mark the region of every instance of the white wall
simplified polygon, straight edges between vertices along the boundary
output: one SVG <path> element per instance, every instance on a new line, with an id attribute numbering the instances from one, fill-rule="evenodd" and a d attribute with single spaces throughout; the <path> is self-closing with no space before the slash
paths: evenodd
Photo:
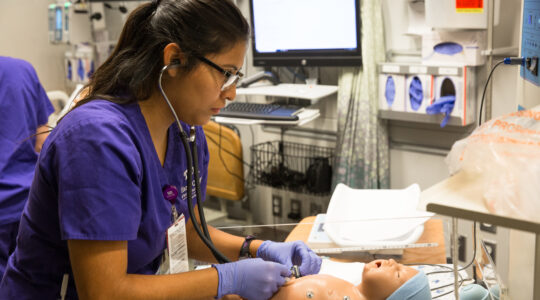
<path id="1" fill-rule="evenodd" d="M 0 55 L 16 57 L 29 61 L 35 68 L 42 84 L 47 91 L 54 90 L 65 90 L 64 75 L 64 66 L 63 64 L 64 52 L 69 48 L 64 45 L 53 45 L 48 42 L 48 23 L 47 8 L 49 3 L 54 3 L 54 1 L 42 0 L 0 0 Z"/>

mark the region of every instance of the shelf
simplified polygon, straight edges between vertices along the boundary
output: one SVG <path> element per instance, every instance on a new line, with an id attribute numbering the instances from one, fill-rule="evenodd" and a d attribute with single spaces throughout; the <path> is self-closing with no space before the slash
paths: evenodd
<path id="1" fill-rule="evenodd" d="M 257 124 L 266 125 L 289 126 L 300 126 L 310 122 L 316 119 L 321 115 L 319 109 L 304 109 L 303 111 L 297 114 L 298 120 L 293 121 L 269 120 L 254 119 L 240 118 L 218 117 L 214 117 L 213 120 L 218 123 L 226 124 L 249 125 L 259 125 Z"/>
<path id="2" fill-rule="evenodd" d="M 423 113 L 419 113 L 398 111 L 383 110 L 379 110 L 378 114 L 381 119 L 395 120 L 413 122 L 435 124 L 440 124 L 445 116 L 441 114 L 437 114 L 431 115 Z M 458 126 L 463 127 L 468 126 L 474 123 L 464 124 L 463 119 L 455 116 L 450 116 L 447 125 Z"/>
<path id="3" fill-rule="evenodd" d="M 277 85 L 259 85 L 246 88 L 238 88 L 236 91 L 237 95 L 256 95 L 267 96 L 282 97 L 303 99 L 316 100 L 329 96 L 337 92 L 338 87 L 329 85 L 317 85 L 295 84 L 279 84 Z"/>
<path id="4" fill-rule="evenodd" d="M 438 183 L 422 192 L 420 196 L 420 201 L 419 208 L 425 208 L 425 210 L 457 219 L 465 219 L 528 232 L 535 234 L 535 248 L 533 284 L 533 300 L 540 300 L 540 223 L 535 220 L 519 219 L 513 216 L 502 214 L 490 213 L 483 202 L 483 186 L 479 177 L 469 173 L 459 172 L 453 176 Z M 457 223 L 451 233 L 457 244 Z"/>
<path id="5" fill-rule="evenodd" d="M 420 204 L 428 211 L 443 215 L 487 223 L 508 228 L 532 232 L 536 234 L 540 234 L 540 223 L 535 221 L 502 214 L 496 214 L 489 212 L 483 202 L 483 191 L 480 177 L 468 173 L 460 172 L 453 176 L 423 191 L 420 197 Z"/>

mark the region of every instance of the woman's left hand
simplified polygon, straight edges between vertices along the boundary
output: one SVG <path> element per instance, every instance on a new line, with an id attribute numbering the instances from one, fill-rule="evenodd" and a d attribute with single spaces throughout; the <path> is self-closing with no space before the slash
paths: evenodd
<path id="1" fill-rule="evenodd" d="M 257 257 L 267 260 L 280 263 L 286 266 L 290 269 L 293 265 L 298 265 L 300 273 L 302 276 L 314 274 L 318 273 L 321 267 L 322 259 L 317 255 L 303 242 L 299 241 L 279 243 L 280 242 L 264 241 L 258 249 L 257 252 Z"/>

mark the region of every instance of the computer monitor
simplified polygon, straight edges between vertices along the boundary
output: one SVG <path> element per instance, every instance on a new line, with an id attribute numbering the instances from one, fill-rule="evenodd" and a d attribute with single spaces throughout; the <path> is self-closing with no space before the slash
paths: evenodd
<path id="1" fill-rule="evenodd" d="M 361 41 L 360 0 L 250 0 L 252 34 L 253 66 L 269 67 L 278 66 L 361 66 Z"/>

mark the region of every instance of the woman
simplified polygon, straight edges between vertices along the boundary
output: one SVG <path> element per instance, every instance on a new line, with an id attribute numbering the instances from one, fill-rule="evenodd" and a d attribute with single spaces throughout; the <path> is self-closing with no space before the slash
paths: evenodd
<path id="1" fill-rule="evenodd" d="M 285 281 L 293 264 L 298 264 L 304 275 L 319 272 L 321 260 L 302 243 L 276 243 L 232 236 L 209 226 L 208 231 L 216 247 L 228 258 L 236 260 L 245 254 L 256 258 L 221 264 L 203 270 L 156 276 L 156 271 L 169 268 L 173 273 L 185 271 L 185 252 L 198 260 L 215 261 L 213 254 L 197 234 L 195 226 L 191 223 L 186 200 L 195 180 L 200 180 L 201 190 L 199 200 L 204 198 L 209 157 L 202 125 L 235 97 L 235 88 L 244 59 L 250 27 L 239 11 L 229 0 L 164 0 L 143 4 L 131 13 L 112 56 L 97 70 L 86 89 L 87 95 L 62 119 L 43 145 L 28 203 L 22 217 L 16 250 L 9 260 L 7 270 L 0 287 L 1 299 L 96 299 L 196 299 L 236 294 L 249 299 L 268 299 Z M 188 185 L 188 161 L 175 120 L 175 114 L 184 132 L 190 132 L 190 125 L 194 125 L 196 164 L 200 171 Z"/>
<path id="2" fill-rule="evenodd" d="M 54 109 L 32 65 L 26 61 L 10 57 L 0 56 L 0 279 L 3 275 L 9 255 L 14 251 L 21 213 L 27 200 L 38 155 L 47 135 L 41 133 L 48 131 L 47 120 Z"/>

